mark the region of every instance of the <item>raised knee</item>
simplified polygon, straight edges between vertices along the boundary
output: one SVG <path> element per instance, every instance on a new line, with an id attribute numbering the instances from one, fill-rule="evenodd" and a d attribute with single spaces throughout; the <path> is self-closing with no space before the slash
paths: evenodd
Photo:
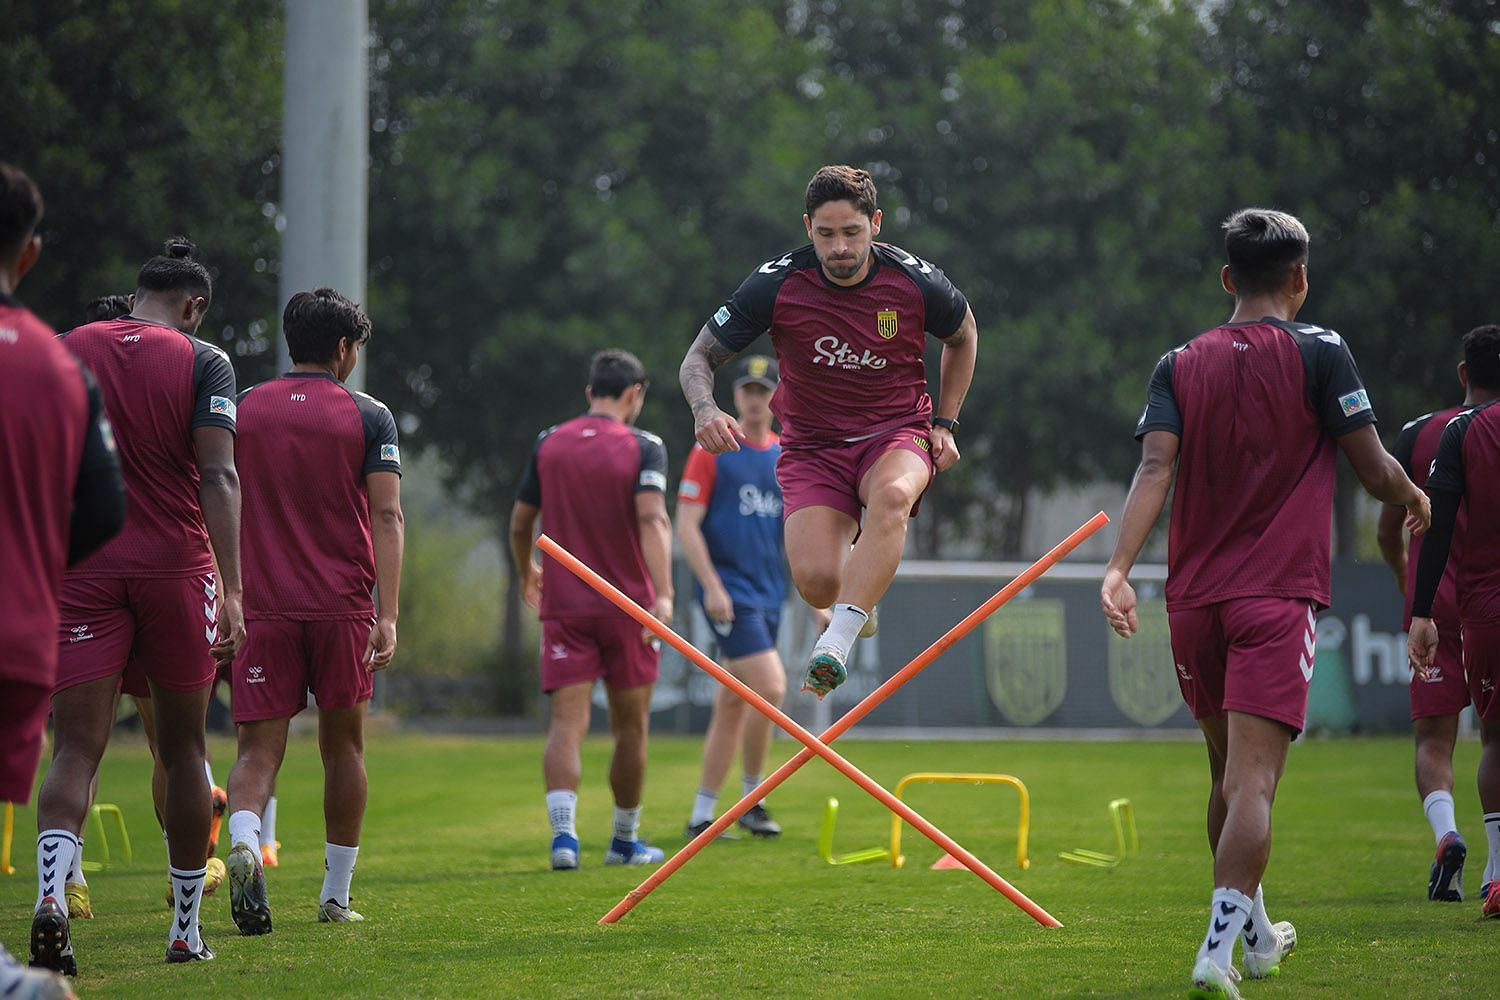
<path id="1" fill-rule="evenodd" d="M 917 495 L 910 483 L 902 478 L 889 483 L 882 484 L 874 489 L 868 498 L 867 515 L 898 520 L 903 523 L 908 519 L 912 507 L 916 501 Z"/>
<path id="2" fill-rule="evenodd" d="M 836 573 L 818 572 L 809 572 L 796 577 L 797 588 L 804 600 L 812 607 L 823 609 L 830 607 L 837 599 L 841 583 L 840 577 Z"/>

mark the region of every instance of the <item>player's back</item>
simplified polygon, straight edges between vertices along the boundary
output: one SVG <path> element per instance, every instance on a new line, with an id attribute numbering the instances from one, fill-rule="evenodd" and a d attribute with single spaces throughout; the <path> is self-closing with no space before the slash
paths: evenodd
<path id="1" fill-rule="evenodd" d="M 67 560 L 70 512 L 84 444 L 89 408 L 85 379 L 75 359 L 59 346 L 51 329 L 12 298 L 0 294 L 0 576 L 5 588 L 5 611 L 0 616 L 0 678 L 50 684 L 57 655 L 58 592 Z"/>
<path id="2" fill-rule="evenodd" d="M 395 425 L 389 410 L 375 398 L 353 391 L 327 373 L 291 372 L 247 390 L 240 397 L 236 456 L 241 482 L 245 608 L 247 618 L 326 620 L 368 616 L 374 612 L 371 594 L 375 579 L 366 475 L 376 471 L 401 472 Z"/>
<path id="3" fill-rule="evenodd" d="M 1452 407 L 1423 415 L 1405 425 L 1398 436 L 1393 453 L 1417 488 L 1425 488 L 1443 431 L 1448 423 L 1466 408 Z M 1456 587 L 1457 559 L 1450 558 L 1433 605 L 1433 618 L 1439 623 L 1458 623 Z M 1416 588 L 1416 570 L 1419 561 L 1423 535 L 1410 535 L 1408 543 L 1408 562 L 1406 580 L 1403 629 L 1410 627 L 1411 610 Z M 1465 507 L 1461 504 L 1455 526 L 1453 543 L 1456 550 L 1461 550 L 1466 514 Z"/>
<path id="4" fill-rule="evenodd" d="M 1495 401 L 1463 412 L 1448 423 L 1439 442 L 1436 468 L 1429 483 L 1434 490 L 1453 487 L 1452 471 L 1456 465 L 1461 471 L 1462 494 L 1476 515 L 1466 520 L 1461 541 L 1456 529 L 1448 567 L 1456 569 L 1456 584 L 1459 616 L 1463 623 L 1500 622 L 1500 518 L 1486 515 L 1485 505 L 1492 505 L 1500 492 L 1500 405 Z"/>
<path id="5" fill-rule="evenodd" d="M 122 533 L 70 572 L 77 577 L 154 577 L 190 575 L 211 569 L 208 541 L 198 500 L 199 476 L 192 430 L 200 425 L 234 429 L 234 375 L 225 352 L 169 326 L 129 316 L 79 327 L 64 335 L 64 344 L 93 371 L 114 427 L 128 500 L 127 522 Z"/>

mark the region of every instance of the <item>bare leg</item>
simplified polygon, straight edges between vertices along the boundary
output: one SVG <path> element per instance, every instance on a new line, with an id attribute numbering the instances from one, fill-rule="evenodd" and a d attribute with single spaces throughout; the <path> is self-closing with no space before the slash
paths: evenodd
<path id="1" fill-rule="evenodd" d="M 1272 836 L 1271 811 L 1277 785 L 1283 772 L 1291 739 L 1291 730 L 1282 723 L 1249 714 L 1230 712 L 1228 716 L 1228 747 L 1222 793 L 1228 808 L 1215 855 L 1215 886 L 1233 888 L 1253 898 L 1268 862 Z"/>
<path id="2" fill-rule="evenodd" d="M 550 791 L 559 790 L 576 791 L 580 783 L 581 771 L 580 747 L 588 729 L 591 712 L 590 698 L 593 686 L 591 682 L 562 687 L 551 693 L 551 712 L 543 763 L 546 789 Z"/>
<path id="3" fill-rule="evenodd" d="M 732 764 L 735 752 L 741 741 L 746 713 L 752 711 L 744 701 L 725 687 L 719 685 L 711 719 L 705 738 L 699 788 L 716 791 L 721 788 Z"/>
<path id="4" fill-rule="evenodd" d="M 616 805 L 625 810 L 641 805 L 646 770 L 650 699 L 654 685 L 647 684 L 628 688 L 606 688 L 609 705 L 610 726 L 614 737 L 614 748 L 610 768 L 610 783 Z"/>
<path id="5" fill-rule="evenodd" d="M 841 603 L 851 604 L 867 612 L 877 604 L 889 586 L 903 555 L 911 508 L 931 480 L 927 466 L 921 458 L 909 451 L 894 450 L 881 457 L 869 471 L 860 485 L 860 498 L 866 509 L 861 533 L 848 557 L 838 598 Z"/>
<path id="6" fill-rule="evenodd" d="M 850 546 L 859 530 L 859 524 L 845 513 L 825 506 L 799 508 L 786 518 L 784 525 L 785 547 L 794 582 L 804 600 L 814 608 L 828 608 L 838 599 L 844 575 L 845 563 L 850 555 Z"/>
<path id="7" fill-rule="evenodd" d="M 786 695 L 786 676 L 784 667 L 777 651 L 773 649 L 734 661 L 731 669 L 750 687 L 774 706 L 780 707 Z M 720 692 L 736 701 L 744 712 L 742 744 L 742 758 L 743 772 L 748 775 L 763 775 L 772 735 L 772 721 L 726 689 Z"/>
<path id="8" fill-rule="evenodd" d="M 1481 805 L 1485 813 L 1500 813 L 1500 717 L 1488 719 L 1480 719 L 1482 747 L 1478 769 L 1478 789 Z"/>
<path id="9" fill-rule="evenodd" d="M 151 686 L 156 712 L 157 755 L 165 771 L 164 816 L 171 865 L 181 871 L 202 870 L 207 858 L 207 845 L 212 815 L 211 798 L 204 767 L 206 714 L 210 690 L 208 685 L 195 691 L 171 691 L 152 682 Z"/>
<path id="10" fill-rule="evenodd" d="M 1198 724 L 1204 733 L 1208 753 L 1211 778 L 1211 786 L 1207 809 L 1207 832 L 1211 852 L 1216 855 L 1227 814 L 1227 806 L 1223 792 L 1226 754 L 1228 743 L 1228 720 L 1226 716 L 1217 716 L 1198 720 Z"/>
<path id="11" fill-rule="evenodd" d="M 80 835 L 90 806 L 92 785 L 109 738 L 113 722 L 118 676 L 114 675 L 61 690 L 53 697 L 54 751 L 52 764 L 38 794 L 37 813 L 38 832 L 59 828 Z"/>
<path id="12" fill-rule="evenodd" d="M 1452 760 L 1457 737 L 1459 718 L 1456 714 L 1415 719 L 1413 723 L 1416 748 L 1415 756 L 1416 783 L 1419 796 L 1423 800 L 1434 791 L 1452 791 L 1454 783 Z"/>
<path id="13" fill-rule="evenodd" d="M 363 727 L 367 706 L 365 701 L 345 709 L 319 710 L 319 741 L 325 773 L 324 807 L 327 842 L 352 848 L 358 845 L 367 799 L 367 780 L 363 757 Z M 272 786 L 269 782 L 265 790 L 268 798 Z"/>
<path id="14" fill-rule="evenodd" d="M 284 758 L 290 719 L 284 718 L 242 723 L 237 726 L 237 758 L 228 778 L 229 810 L 233 812 L 248 811 L 260 817 L 274 788 L 275 779 Z"/>
<path id="15" fill-rule="evenodd" d="M 157 748 L 154 706 L 150 697 L 132 696 L 153 760 L 151 787 L 153 804 L 158 824 L 165 830 L 165 809 L 166 777 Z"/>

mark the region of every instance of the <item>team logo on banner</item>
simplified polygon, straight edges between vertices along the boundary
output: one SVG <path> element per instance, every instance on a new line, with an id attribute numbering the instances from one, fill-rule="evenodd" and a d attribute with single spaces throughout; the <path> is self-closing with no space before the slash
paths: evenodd
<path id="1" fill-rule="evenodd" d="M 898 332 L 898 313 L 894 310 L 882 310 L 877 313 L 877 331 L 882 338 L 888 340 L 895 338 Z"/>
<path id="2" fill-rule="evenodd" d="M 1166 722 L 1183 704 L 1178 682 L 1179 673 L 1185 681 L 1191 679 L 1187 665 L 1176 665 L 1171 647 L 1165 603 L 1160 600 L 1143 601 L 1138 606 L 1139 632 L 1130 641 L 1108 641 L 1108 680 L 1111 697 L 1116 706 L 1127 718 L 1141 726 L 1152 727 Z"/>
<path id="3" fill-rule="evenodd" d="M 1042 722 L 1062 705 L 1067 687 L 1067 659 L 1064 603 L 1055 599 L 1032 599 L 1008 607 L 985 623 L 984 639 L 987 689 L 993 704 L 1010 724 L 1020 726 L 1035 725 Z"/>

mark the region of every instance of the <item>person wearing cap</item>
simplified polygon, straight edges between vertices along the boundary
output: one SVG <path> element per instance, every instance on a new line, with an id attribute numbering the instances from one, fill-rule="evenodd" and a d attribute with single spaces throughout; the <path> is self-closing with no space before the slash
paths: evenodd
<path id="1" fill-rule="evenodd" d="M 690 453 L 678 492 L 677 528 L 682 547 L 697 580 L 696 596 L 715 634 L 724 667 L 773 704 L 779 706 L 786 693 L 786 672 L 775 646 L 786 588 L 781 522 L 783 501 L 775 470 L 782 448 L 773 430 L 770 400 L 779 382 L 777 361 L 763 356 L 748 356 L 741 361 L 733 385 L 741 448 L 715 456 L 698 446 Z M 771 722 L 721 685 L 705 741 L 701 780 L 685 834 L 692 838 L 707 828 L 715 817 L 718 792 L 729 771 L 737 748 L 741 750 L 745 794 L 759 785 L 771 738 Z M 757 836 L 774 837 L 782 830 L 760 803 L 739 819 L 740 826 Z"/>

